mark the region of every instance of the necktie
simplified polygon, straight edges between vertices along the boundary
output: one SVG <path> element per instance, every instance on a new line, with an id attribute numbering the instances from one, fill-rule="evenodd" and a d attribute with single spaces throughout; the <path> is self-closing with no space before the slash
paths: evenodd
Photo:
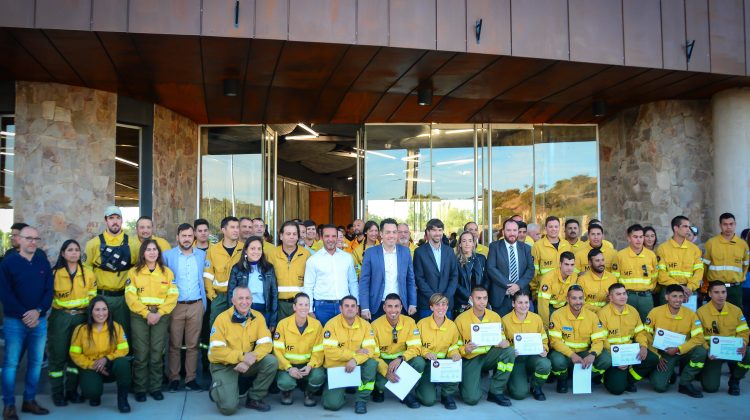
<path id="1" fill-rule="evenodd" d="M 511 283 L 516 283 L 518 279 L 518 270 L 515 251 L 515 247 L 511 245 L 509 247 L 509 279 Z"/>

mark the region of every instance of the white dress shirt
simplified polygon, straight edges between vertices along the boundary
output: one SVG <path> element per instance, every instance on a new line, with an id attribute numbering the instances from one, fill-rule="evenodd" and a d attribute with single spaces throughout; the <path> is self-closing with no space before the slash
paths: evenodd
<path id="1" fill-rule="evenodd" d="M 336 249 L 332 256 L 324 247 L 311 256 L 306 263 L 303 290 L 309 296 L 311 301 L 318 300 L 339 300 L 348 295 L 358 297 L 358 282 L 352 256 L 341 249 Z"/>
<path id="2" fill-rule="evenodd" d="M 383 297 L 383 301 L 389 293 L 399 294 L 398 285 L 398 276 L 397 253 L 396 247 L 394 247 L 393 251 L 389 252 L 383 247 L 385 275 L 385 284 Z"/>

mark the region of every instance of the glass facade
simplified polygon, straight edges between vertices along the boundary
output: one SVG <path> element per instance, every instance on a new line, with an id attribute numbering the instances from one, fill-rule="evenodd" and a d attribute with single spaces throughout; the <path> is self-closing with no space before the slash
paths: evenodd
<path id="1" fill-rule="evenodd" d="M 0 246 L 2 254 L 11 247 L 10 242 L 10 228 L 13 223 L 14 215 L 13 191 L 14 179 L 14 156 L 15 134 L 15 124 L 13 116 L 0 116 Z"/>

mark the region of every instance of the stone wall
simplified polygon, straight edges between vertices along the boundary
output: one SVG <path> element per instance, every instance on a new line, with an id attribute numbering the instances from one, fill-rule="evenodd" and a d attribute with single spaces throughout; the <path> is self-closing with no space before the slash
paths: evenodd
<path id="1" fill-rule="evenodd" d="M 713 181 L 711 108 L 708 101 L 674 101 L 655 102 L 628 109 L 614 116 L 599 126 L 599 133 L 602 219 L 609 239 L 619 248 L 626 246 L 626 227 L 635 223 L 654 226 L 660 243 L 671 237 L 670 220 L 677 215 L 686 215 L 701 231 L 701 242 L 707 240 L 715 231 L 712 185 Z"/>
<path id="2" fill-rule="evenodd" d="M 175 239 L 177 226 L 184 222 L 192 223 L 196 217 L 198 170 L 198 124 L 166 108 L 156 105 L 154 109 L 153 142 L 153 214 L 155 234 L 168 240 L 171 244 L 176 245 Z"/>
<path id="3" fill-rule="evenodd" d="M 55 260 L 64 239 L 75 238 L 82 244 L 103 229 L 103 210 L 114 202 L 115 180 L 115 132 L 117 100 L 115 94 L 86 88 L 52 83 L 39 83 L 18 81 L 16 87 L 15 121 L 16 125 L 14 191 L 14 219 L 37 227 L 43 240 L 43 248 L 48 249 L 49 257 Z"/>

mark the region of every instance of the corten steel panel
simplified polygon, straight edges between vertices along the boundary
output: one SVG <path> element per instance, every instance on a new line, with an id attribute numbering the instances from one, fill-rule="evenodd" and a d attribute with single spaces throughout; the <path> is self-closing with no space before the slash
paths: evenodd
<path id="1" fill-rule="evenodd" d="M 66 59 L 84 81 L 87 86 L 98 89 L 110 91 L 117 91 L 117 74 L 106 52 L 97 38 L 95 32 L 85 31 L 45 30 L 46 34 L 55 47 Z"/>
<path id="2" fill-rule="evenodd" d="M 397 47 L 429 49 L 431 50 L 436 48 L 436 5 L 435 0 L 390 0 L 389 19 L 390 46 Z"/>
<path id="3" fill-rule="evenodd" d="M 448 61 L 454 57 L 457 53 L 441 51 L 426 51 L 416 64 L 400 77 L 388 91 L 392 93 L 397 93 L 406 94 L 416 89 L 421 81 L 430 79 L 434 73 L 444 66 Z"/>
<path id="4" fill-rule="evenodd" d="M 129 0 L 129 32 L 138 33 L 172 34 L 189 35 L 199 35 L 201 22 L 200 10 L 201 0 L 162 0 L 158 1 L 148 0 Z"/>
<path id="5" fill-rule="evenodd" d="M 485 101 L 473 99 L 467 99 L 447 97 L 443 98 L 438 97 L 440 100 L 439 105 L 436 106 L 421 120 L 425 122 L 439 121 L 449 123 L 473 122 L 477 120 L 470 120 L 471 116 L 479 109 L 485 105 Z"/>
<path id="6" fill-rule="evenodd" d="M 384 48 L 379 50 L 378 54 L 375 56 L 353 84 L 350 90 L 374 92 L 381 94 L 389 88 L 410 68 L 423 56 L 424 51 L 411 49 L 389 48 Z"/>
<path id="7" fill-rule="evenodd" d="M 558 113 L 568 104 L 554 103 L 542 101 L 535 103 L 525 110 L 522 114 L 518 115 L 514 121 L 516 123 L 544 123 Z"/>
<path id="8" fill-rule="evenodd" d="M 310 106 L 317 101 L 319 94 L 318 89 L 300 89 L 273 87 L 270 92 L 270 95 L 265 105 L 265 121 L 269 123 L 286 123 L 300 121 L 306 121 L 310 114 Z"/>
<path id="9" fill-rule="evenodd" d="M 128 28 L 128 0 L 92 0 L 92 23 L 91 30 L 96 31 L 127 32 Z"/>
<path id="10" fill-rule="evenodd" d="M 509 101 L 536 102 L 542 100 L 578 83 L 582 82 L 606 69 L 607 65 L 591 64 L 586 64 L 564 61 L 556 63 L 543 71 L 524 81 L 524 83 L 509 90 L 498 97 L 498 99 Z"/>
<path id="11" fill-rule="evenodd" d="M 201 37 L 201 45 L 203 78 L 205 82 L 205 93 L 208 122 L 213 124 L 226 123 L 237 123 L 241 120 L 242 104 L 243 99 L 242 92 L 237 96 L 233 97 L 224 95 L 223 84 L 224 79 L 235 79 L 243 81 L 246 74 L 247 56 L 251 41 L 250 39 L 229 38 Z"/>
<path id="12" fill-rule="evenodd" d="M 320 88 L 331 75 L 346 50 L 348 46 L 339 44 L 323 44 L 293 43 L 289 42 L 285 47 L 276 69 L 276 75 L 273 81 L 273 86 L 278 87 L 302 89 Z"/>
<path id="13" fill-rule="evenodd" d="M 141 58 L 133 42 L 130 34 L 124 33 L 101 32 L 97 34 L 101 43 L 107 52 L 118 74 L 124 76 L 119 79 L 120 87 L 120 92 L 124 92 L 129 96 L 152 102 L 156 101 L 153 91 L 149 67 Z"/>
<path id="14" fill-rule="evenodd" d="M 498 100 L 494 100 L 480 111 L 471 118 L 475 122 L 490 122 L 509 123 L 514 121 L 528 109 L 533 103 Z"/>
<path id="15" fill-rule="evenodd" d="M 45 35 L 41 30 L 29 29 L 19 29 L 8 29 L 14 38 L 54 77 L 57 82 L 61 83 L 81 86 L 85 86 L 84 82 L 75 72 L 49 41 Z"/>
<path id="16" fill-rule="evenodd" d="M 544 99 L 544 102 L 556 104 L 567 104 L 585 99 L 598 98 L 600 92 L 636 77 L 647 70 L 642 68 L 637 68 L 613 66 L 588 78 L 584 82 L 575 84 L 559 92 Z"/>
<path id="17" fill-rule="evenodd" d="M 610 102 L 618 100 L 619 98 L 626 97 L 643 85 L 661 79 L 670 74 L 675 73 L 669 70 L 653 69 L 649 69 L 637 75 L 622 82 L 600 91 L 597 95 L 597 99 L 602 99 Z"/>
<path id="18" fill-rule="evenodd" d="M 143 60 L 150 64 L 148 70 L 156 84 L 183 84 L 187 83 L 196 84 L 203 84 L 200 49 L 200 37 L 178 36 L 165 37 L 160 35 L 142 34 L 131 34 L 134 43 Z"/>
<path id="19" fill-rule="evenodd" d="M 48 71 L 33 58 L 31 54 L 22 47 L 11 35 L 8 29 L 0 29 L 0 57 L 13 57 L 13 60 L 0 60 L 0 68 L 3 68 L 12 77 L 18 75 L 25 75 L 27 80 L 44 81 L 57 81 Z"/>
<path id="20" fill-rule="evenodd" d="M 36 0 L 36 18 L 35 27 L 39 28 L 50 29 L 85 30 L 90 30 L 91 14 L 91 0 Z"/>
<path id="21" fill-rule="evenodd" d="M 501 57 L 501 58 L 475 76 L 450 94 L 451 97 L 477 99 L 488 101 L 539 73 L 554 63 L 553 61 L 524 58 L 518 57 Z"/>
<path id="22" fill-rule="evenodd" d="M 280 39 L 284 40 L 288 39 L 288 31 L 289 27 L 288 22 L 288 0 L 256 0 L 255 17 L 255 37 L 263 39 Z"/>
<path id="23" fill-rule="evenodd" d="M 389 17 L 388 13 L 389 5 L 389 0 L 358 0 L 357 5 L 357 44 L 370 45 L 387 46 L 389 38 L 388 27 L 389 29 Z"/>
<path id="24" fill-rule="evenodd" d="M 248 65 L 245 77 L 244 94 L 242 110 L 242 119 L 243 123 L 262 123 L 264 115 L 266 102 L 270 86 L 272 82 L 275 68 L 283 49 L 284 42 L 276 40 L 256 40 L 252 42 L 248 56 Z"/>
<path id="25" fill-rule="evenodd" d="M 688 63 L 688 70 L 693 71 L 710 72 L 711 68 L 710 57 L 711 49 L 709 37 L 709 28 L 708 7 L 707 0 L 685 0 L 686 38 L 695 42 L 690 61 Z"/>
<path id="26" fill-rule="evenodd" d="M 352 196 L 348 195 L 349 196 L 339 196 L 333 197 L 333 223 L 341 226 L 345 226 L 353 220 L 352 213 L 353 205 Z"/>
<path id="27" fill-rule="evenodd" d="M 33 1 L 23 0 L 0 0 L 0 23 L 0 27 L 11 27 L 30 28 L 34 27 L 35 13 Z"/>
<path id="28" fill-rule="evenodd" d="M 645 103 L 655 100 L 667 98 L 681 98 L 690 94 L 690 92 L 710 86 L 732 77 L 733 76 L 725 75 L 706 73 L 694 73 L 682 80 L 654 91 L 650 93 L 637 98 Z"/>
<path id="29" fill-rule="evenodd" d="M 657 91 L 660 91 L 676 83 L 681 82 L 693 75 L 687 72 L 659 70 L 661 72 L 667 72 L 663 76 L 643 84 L 639 85 L 628 90 L 626 95 L 620 95 L 607 99 L 607 103 L 616 104 L 622 104 L 628 106 L 642 103 L 639 98 L 652 94 Z"/>
<path id="30" fill-rule="evenodd" d="M 661 9 L 662 41 L 663 67 L 667 69 L 686 70 L 687 66 L 685 51 L 685 5 L 684 0 L 661 0 Z"/>
<path id="31" fill-rule="evenodd" d="M 255 20 L 255 0 L 240 0 L 237 8 L 237 0 L 203 0 L 202 27 L 202 34 L 210 36 L 235 37 L 248 38 L 253 37 Z"/>
<path id="32" fill-rule="evenodd" d="M 511 13 L 510 0 L 466 0 L 466 50 L 470 52 L 490 54 L 507 55 L 511 54 Z M 479 43 L 476 39 L 476 22 L 481 19 L 482 23 Z"/>
<path id="33" fill-rule="evenodd" d="M 445 51 L 458 51 L 463 52 L 467 51 L 467 47 L 466 38 L 467 34 L 466 27 L 466 3 L 462 0 L 436 0 L 436 12 L 437 26 L 436 30 L 437 36 L 437 49 Z"/>
<path id="34" fill-rule="evenodd" d="M 624 64 L 623 43 L 622 10 L 621 0 L 569 0 L 570 61 L 612 64 Z"/>
<path id="35" fill-rule="evenodd" d="M 318 223 L 330 223 L 330 191 L 309 191 L 309 197 L 310 211 L 309 215 L 311 220 L 314 220 Z"/>
<path id="36" fill-rule="evenodd" d="M 729 76 L 729 77 L 721 81 L 704 86 L 685 93 L 681 95 L 681 99 L 702 99 L 709 98 L 716 93 L 727 89 L 741 87 L 746 87 L 750 86 L 750 79 L 745 77 Z"/>
<path id="37" fill-rule="evenodd" d="M 562 60 L 568 60 L 570 56 L 568 18 L 568 5 L 566 0 L 514 0 L 511 5 L 512 47 L 513 56 L 544 58 Z"/>
<path id="38" fill-rule="evenodd" d="M 159 104 L 176 112 L 190 119 L 199 124 L 204 124 L 208 123 L 206 115 L 204 93 L 202 84 L 182 83 L 168 83 L 157 83 L 154 87 L 155 93 L 160 99 Z"/>
<path id="39" fill-rule="evenodd" d="M 662 50 L 661 14 L 659 2 L 652 0 L 623 0 L 623 17 L 625 64 L 629 66 L 659 68 L 663 67 Z"/>
<path id="40" fill-rule="evenodd" d="M 435 96 L 451 95 L 463 85 L 472 79 L 479 73 L 499 59 L 499 57 L 490 55 L 480 54 L 458 54 L 435 73 L 432 78 Z M 432 102 L 435 103 L 434 97 Z"/>
<path id="41" fill-rule="evenodd" d="M 386 122 L 389 116 L 391 116 L 404 100 L 405 95 L 387 92 L 380 97 L 367 116 L 365 117 L 367 122 Z"/>
<path id="42" fill-rule="evenodd" d="M 709 22 L 711 50 L 711 70 L 714 73 L 740 75 L 745 75 L 745 40 L 743 0 L 709 0 Z"/>
<path id="43" fill-rule="evenodd" d="M 290 2 L 289 21 L 289 39 L 298 41 L 352 44 L 356 42 L 356 0 L 295 0 Z"/>
<path id="44" fill-rule="evenodd" d="M 372 108 L 379 99 L 381 94 L 375 92 L 353 91 L 351 90 L 346 93 L 335 114 L 331 119 L 331 123 L 363 123 Z"/>

